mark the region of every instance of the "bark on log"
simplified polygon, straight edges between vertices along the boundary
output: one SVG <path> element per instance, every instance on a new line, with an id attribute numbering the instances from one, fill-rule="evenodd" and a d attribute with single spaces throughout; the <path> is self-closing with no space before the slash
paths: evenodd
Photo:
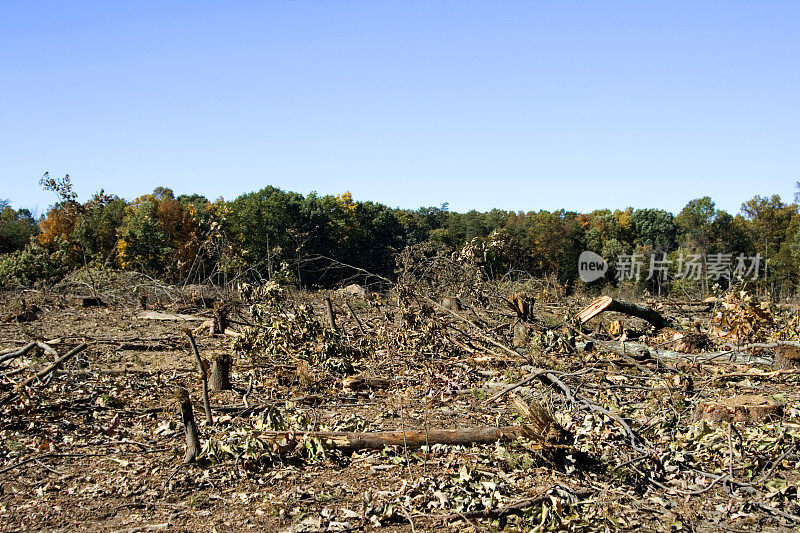
<path id="1" fill-rule="evenodd" d="M 214 391 L 231 390 L 232 388 L 230 381 L 230 372 L 232 360 L 229 354 L 224 353 L 217 355 L 213 358 L 209 380 L 210 389 Z"/>
<path id="2" fill-rule="evenodd" d="M 210 406 L 208 391 L 208 384 L 206 367 L 200 355 L 191 330 L 187 328 L 182 331 L 187 335 L 196 360 L 201 379 L 204 406 L 207 424 L 209 426 L 213 426 L 213 418 Z"/>
<path id="3" fill-rule="evenodd" d="M 180 407 L 187 445 L 187 449 L 184 461 L 186 464 L 194 462 L 201 448 L 197 427 L 194 418 L 192 404 L 187 390 L 183 388 L 175 388 L 175 397 Z"/>
<path id="4" fill-rule="evenodd" d="M 361 376 L 356 376 L 352 377 L 349 377 L 342 380 L 343 389 L 347 391 L 355 391 L 369 389 L 387 389 L 391 387 L 392 383 L 389 379 Z"/>
<path id="5" fill-rule="evenodd" d="M 417 430 L 400 430 L 366 433 L 323 431 L 309 432 L 305 433 L 294 431 L 254 431 L 254 434 L 276 441 L 291 440 L 298 436 L 306 436 L 312 438 L 319 438 L 327 446 L 347 452 L 366 449 L 381 450 L 388 446 L 405 446 L 409 448 L 417 448 L 428 445 L 440 444 L 453 445 L 489 444 L 502 440 L 515 440 L 524 434 L 521 426 L 466 428 L 445 430 L 441 429 Z"/>
<path id="6" fill-rule="evenodd" d="M 334 332 L 338 333 L 338 328 L 335 320 L 335 316 L 330 298 L 326 297 L 324 300 L 326 314 L 329 326 Z"/>
<path id="7" fill-rule="evenodd" d="M 591 304 L 578 314 L 578 316 L 583 324 L 592 318 L 605 311 L 617 312 L 642 319 L 648 322 L 658 330 L 669 325 L 669 321 L 652 308 L 618 300 L 615 300 L 608 296 L 605 296 L 595 299 Z"/>

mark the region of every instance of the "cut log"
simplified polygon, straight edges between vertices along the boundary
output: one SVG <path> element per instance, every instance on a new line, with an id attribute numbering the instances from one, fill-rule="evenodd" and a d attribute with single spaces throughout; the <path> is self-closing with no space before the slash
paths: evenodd
<path id="1" fill-rule="evenodd" d="M 187 390 L 181 387 L 175 388 L 175 397 L 180 407 L 187 445 L 187 449 L 184 461 L 186 464 L 194 462 L 201 448 L 197 427 L 194 419 L 192 404 Z"/>
<path id="2" fill-rule="evenodd" d="M 795 369 L 800 368 L 800 346 L 792 344 L 779 344 L 775 349 L 775 358 L 774 367 L 780 370 Z"/>
<path id="3" fill-rule="evenodd" d="M 208 319 L 206 317 L 183 314 L 163 312 L 153 311 L 145 311 L 138 314 L 136 318 L 151 320 L 174 321 L 197 321 L 202 322 Z"/>
<path id="4" fill-rule="evenodd" d="M 458 429 L 398 430 L 366 433 L 324 431 L 308 432 L 304 433 L 293 431 L 254 431 L 253 434 L 278 442 L 287 442 L 302 436 L 320 439 L 326 446 L 348 452 L 366 449 L 381 450 L 388 446 L 405 446 L 409 448 L 417 448 L 435 444 L 456 445 L 489 444 L 502 440 L 514 440 L 524 435 L 522 426 L 498 427 L 462 428 Z"/>
<path id="5" fill-rule="evenodd" d="M 748 424 L 755 424 L 764 422 L 773 417 L 781 417 L 783 410 L 783 405 L 767 397 L 758 395 L 739 395 L 728 398 L 724 398 L 719 400 L 702 402 L 696 407 L 694 415 L 695 421 L 704 420 L 713 425 L 717 425 L 730 422 Z"/>
<path id="6" fill-rule="evenodd" d="M 364 376 L 355 376 L 342 379 L 343 390 L 353 392 L 354 391 L 370 389 L 387 389 L 391 387 L 392 383 L 390 379 L 379 378 Z"/>
<path id="7" fill-rule="evenodd" d="M 668 326 L 669 322 L 659 313 L 650 307 L 638 305 L 614 299 L 608 296 L 604 296 L 596 299 L 588 306 L 577 315 L 583 324 L 604 311 L 617 312 L 645 320 L 658 329 Z"/>

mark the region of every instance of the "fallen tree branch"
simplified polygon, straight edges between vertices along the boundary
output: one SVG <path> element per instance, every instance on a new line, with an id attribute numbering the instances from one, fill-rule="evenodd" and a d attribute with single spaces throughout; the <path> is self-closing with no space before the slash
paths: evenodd
<path id="1" fill-rule="evenodd" d="M 32 349 L 37 346 L 37 342 L 32 342 L 27 344 L 23 347 L 19 349 L 13 350 L 0 356 L 0 363 L 8 361 L 21 356 L 25 354 Z"/>
<path id="2" fill-rule="evenodd" d="M 20 392 L 36 380 L 41 380 L 62 366 L 66 362 L 86 348 L 88 344 L 82 343 L 66 354 L 19 385 L 10 393 L 0 401 L 0 406 L 4 405 L 17 397 Z"/>

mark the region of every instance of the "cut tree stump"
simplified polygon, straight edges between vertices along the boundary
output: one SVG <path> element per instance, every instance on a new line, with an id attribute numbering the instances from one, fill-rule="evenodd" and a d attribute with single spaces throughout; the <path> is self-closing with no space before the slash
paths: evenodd
<path id="1" fill-rule="evenodd" d="M 79 305 L 84 308 L 95 307 L 100 307 L 105 306 L 104 302 L 100 298 L 96 297 L 77 297 L 75 302 Z"/>
<path id="2" fill-rule="evenodd" d="M 764 422 L 773 417 L 778 417 L 782 416 L 784 405 L 770 398 L 759 395 L 739 395 L 712 401 L 701 402 L 695 409 L 694 421 L 704 420 L 713 425 L 728 423 L 757 424 Z"/>
<path id="3" fill-rule="evenodd" d="M 645 320 L 658 329 L 669 326 L 669 321 L 652 308 L 614 299 L 608 296 L 604 296 L 596 299 L 588 306 L 577 315 L 583 324 L 604 311 L 617 312 Z"/>
<path id="4" fill-rule="evenodd" d="M 228 354 L 224 353 L 213 356 L 209 380 L 209 386 L 210 390 L 215 391 L 231 390 L 232 388 L 230 380 L 230 371 L 232 363 L 232 357 Z"/>
<path id="5" fill-rule="evenodd" d="M 188 391 L 181 387 L 175 388 L 175 397 L 180 407 L 187 445 L 187 449 L 184 461 L 186 464 L 194 462 L 201 448 L 198 432 L 193 413 L 193 408 L 190 399 Z"/>
<path id="6" fill-rule="evenodd" d="M 463 307 L 461 302 L 458 297 L 444 297 L 441 302 L 441 306 L 448 310 L 453 311 L 460 311 Z"/>
<path id="7" fill-rule="evenodd" d="M 522 348 L 527 346 L 530 339 L 530 326 L 524 321 L 518 318 L 513 327 L 513 342 L 512 346 L 515 348 Z"/>
<path id="8" fill-rule="evenodd" d="M 333 308 L 332 303 L 330 298 L 326 297 L 324 301 L 326 315 L 330 329 L 337 334 L 339 331 L 336 323 L 335 314 Z"/>
<path id="9" fill-rule="evenodd" d="M 779 344 L 775 349 L 775 356 L 774 367 L 779 370 L 796 369 L 800 368 L 800 345 L 788 344 Z"/>

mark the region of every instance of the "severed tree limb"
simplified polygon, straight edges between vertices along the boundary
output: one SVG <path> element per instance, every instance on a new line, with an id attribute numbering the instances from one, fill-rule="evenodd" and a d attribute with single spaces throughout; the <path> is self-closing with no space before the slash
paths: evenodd
<path id="1" fill-rule="evenodd" d="M 388 446 L 405 446 L 409 448 L 418 448 L 429 445 L 438 444 L 458 445 L 479 444 L 489 444 L 502 440 L 515 440 L 524 434 L 522 426 L 462 428 L 457 429 L 399 430 L 364 433 L 327 431 L 314 431 L 305 433 L 294 431 L 256 431 L 252 433 L 275 441 L 288 440 L 301 436 L 312 438 L 318 438 L 327 446 L 347 452 L 366 449 L 381 450 Z"/>
<path id="2" fill-rule="evenodd" d="M 442 521 L 481 519 L 489 518 L 494 519 L 502 518 L 511 515 L 519 515 L 523 514 L 525 510 L 549 501 L 551 492 L 560 486 L 556 485 L 536 496 L 536 497 L 520 500 L 503 507 L 478 510 L 455 513 L 442 517 Z M 577 497 L 586 497 L 594 493 L 590 490 L 582 489 L 574 492 Z"/>
<path id="3" fill-rule="evenodd" d="M 196 360 L 201 379 L 204 406 L 207 424 L 209 426 L 213 426 L 213 420 L 208 393 L 208 383 L 206 367 L 200 355 L 191 330 L 187 328 L 182 331 L 187 335 Z"/>
<path id="4" fill-rule="evenodd" d="M 366 335 L 365 330 L 361 321 L 352 308 L 347 300 L 345 300 L 345 304 L 350 314 L 355 321 L 361 334 Z"/>
<path id="5" fill-rule="evenodd" d="M 32 349 L 37 346 L 37 342 L 30 342 L 23 347 L 19 349 L 13 349 L 10 351 L 1 355 L 0 356 L 0 363 L 2 363 L 24 355 Z"/>
<path id="6" fill-rule="evenodd" d="M 21 391 L 35 381 L 44 378 L 62 366 L 66 362 L 82 351 L 87 348 L 87 344 L 82 343 L 66 354 L 19 385 L 10 393 L 7 396 L 0 400 L 0 406 L 4 405 L 15 398 L 19 393 Z"/>
<path id="7" fill-rule="evenodd" d="M 659 313 L 652 308 L 631 303 L 619 300 L 615 300 L 608 296 L 604 296 L 596 299 L 582 311 L 578 315 L 582 323 L 584 323 L 601 313 L 606 311 L 622 313 L 642 319 L 648 322 L 657 329 L 661 329 L 670 325 L 670 322 Z"/>
<path id="8" fill-rule="evenodd" d="M 647 445 L 647 440 L 637 432 L 631 428 L 629 424 L 621 417 L 617 414 L 599 405 L 578 396 L 554 374 L 548 372 L 544 375 L 538 374 L 539 379 L 551 386 L 555 385 L 559 389 L 570 403 L 582 405 L 590 410 L 609 417 L 616 421 L 623 429 L 630 439 L 630 444 L 633 449 L 643 454 L 651 454 L 650 450 L 643 448 L 637 444 L 637 441 Z"/>

